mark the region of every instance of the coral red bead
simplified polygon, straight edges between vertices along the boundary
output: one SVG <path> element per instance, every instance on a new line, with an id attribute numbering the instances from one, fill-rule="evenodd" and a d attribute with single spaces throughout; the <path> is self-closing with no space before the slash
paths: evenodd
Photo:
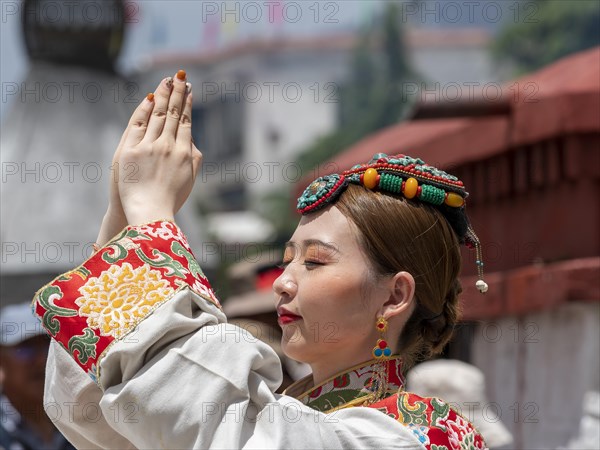
<path id="1" fill-rule="evenodd" d="M 378 345 L 379 347 L 379 348 L 383 349 L 387 347 L 387 342 L 383 340 L 381 340 Z"/>

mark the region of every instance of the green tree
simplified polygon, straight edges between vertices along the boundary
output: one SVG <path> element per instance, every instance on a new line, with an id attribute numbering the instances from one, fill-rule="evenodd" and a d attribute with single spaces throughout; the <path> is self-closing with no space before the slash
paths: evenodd
<path id="1" fill-rule="evenodd" d="M 391 1 L 386 6 L 381 16 L 362 32 L 353 54 L 348 82 L 340 88 L 338 97 L 340 124 L 336 130 L 313 143 L 299 158 L 299 163 L 305 173 L 355 143 L 362 138 L 371 133 L 401 120 L 409 105 L 403 97 L 403 83 L 417 79 L 410 67 L 405 46 L 398 5 Z"/>
<path id="2" fill-rule="evenodd" d="M 398 5 L 390 1 L 379 18 L 361 32 L 351 60 L 348 81 L 338 89 L 339 125 L 337 129 L 317 140 L 301 154 L 298 161 L 304 174 L 321 173 L 313 169 L 349 147 L 367 135 L 401 120 L 409 105 L 403 97 L 403 83 L 417 79 L 409 64 L 404 44 Z M 272 221 L 281 235 L 291 235 L 299 219 L 294 211 L 288 206 L 292 204 L 292 186 L 285 192 L 273 193 L 264 197 L 265 216 Z"/>
<path id="3" fill-rule="evenodd" d="M 499 34 L 492 47 L 493 55 L 502 62 L 509 61 L 515 64 L 518 73 L 527 73 L 547 65 L 568 54 L 600 45 L 600 0 L 538 0 L 532 3 L 530 2 L 521 4 L 521 11 L 528 13 L 519 15 L 519 20 L 505 27 Z"/>

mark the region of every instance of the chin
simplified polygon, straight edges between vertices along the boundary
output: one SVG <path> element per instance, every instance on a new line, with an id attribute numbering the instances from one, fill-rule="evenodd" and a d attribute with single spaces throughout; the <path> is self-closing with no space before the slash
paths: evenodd
<path id="1" fill-rule="evenodd" d="M 293 340 L 286 340 L 284 336 L 281 343 L 283 353 L 288 357 L 296 361 L 304 363 L 309 363 L 309 353 L 307 348 L 307 344 L 299 341 L 299 339 Z"/>

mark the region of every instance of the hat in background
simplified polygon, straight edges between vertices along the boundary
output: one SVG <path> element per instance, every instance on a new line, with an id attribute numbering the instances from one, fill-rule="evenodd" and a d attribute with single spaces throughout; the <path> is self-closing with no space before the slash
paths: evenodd
<path id="1" fill-rule="evenodd" d="M 456 410 L 473 423 L 483 437 L 487 445 L 491 448 L 502 447 L 510 444 L 514 441 L 512 435 L 500 420 L 500 416 L 494 408 L 487 408 L 490 404 L 485 394 L 485 378 L 483 372 L 474 366 L 457 360 L 447 360 L 441 359 L 422 363 L 412 368 L 407 375 L 407 390 L 425 397 L 437 397 L 448 403 Z"/>
<path id="2" fill-rule="evenodd" d="M 583 415 L 580 421 L 579 429 L 575 431 L 574 436 L 569 442 L 567 447 L 559 447 L 559 449 L 565 448 L 571 450 L 596 450 L 600 448 L 600 392 L 596 391 L 588 391 L 584 394 L 583 405 Z"/>
<path id="3" fill-rule="evenodd" d="M 27 302 L 18 304 L 5 306 L 0 311 L 0 346 L 13 346 L 36 336 L 46 334 L 39 320 L 33 314 L 30 302 Z"/>

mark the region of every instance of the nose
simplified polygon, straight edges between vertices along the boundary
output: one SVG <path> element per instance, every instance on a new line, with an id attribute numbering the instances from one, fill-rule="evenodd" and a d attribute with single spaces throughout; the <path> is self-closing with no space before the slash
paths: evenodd
<path id="1" fill-rule="evenodd" d="M 283 272 L 273 283 L 273 289 L 275 293 L 278 297 L 285 297 L 292 298 L 296 296 L 297 290 L 297 284 L 294 279 L 291 271 L 288 266 Z"/>

